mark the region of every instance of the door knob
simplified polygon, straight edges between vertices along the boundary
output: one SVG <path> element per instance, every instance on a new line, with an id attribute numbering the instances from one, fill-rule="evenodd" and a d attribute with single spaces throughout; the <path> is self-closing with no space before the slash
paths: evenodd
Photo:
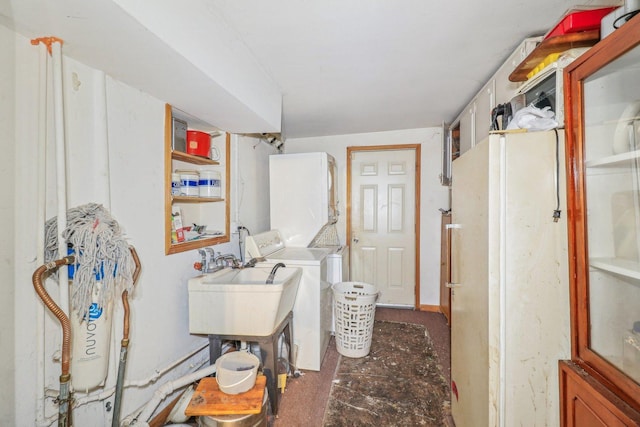
<path id="1" fill-rule="evenodd" d="M 354 243 L 358 243 L 359 241 L 360 240 L 356 237 L 354 237 L 353 240 Z"/>

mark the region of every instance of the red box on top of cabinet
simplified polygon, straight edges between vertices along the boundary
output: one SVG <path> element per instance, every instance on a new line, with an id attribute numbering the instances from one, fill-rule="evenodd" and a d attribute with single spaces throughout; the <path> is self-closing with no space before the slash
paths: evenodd
<path id="1" fill-rule="evenodd" d="M 553 37 L 570 33 L 599 29 L 602 18 L 618 7 L 610 7 L 587 10 L 577 10 L 573 9 L 566 13 L 564 17 L 560 21 L 544 38 L 547 39 Z"/>

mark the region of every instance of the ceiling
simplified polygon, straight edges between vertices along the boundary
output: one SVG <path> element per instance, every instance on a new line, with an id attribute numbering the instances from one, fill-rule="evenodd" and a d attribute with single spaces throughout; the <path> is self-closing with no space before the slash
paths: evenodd
<path id="1" fill-rule="evenodd" d="M 593 0 L 484 1 L 364 0 L 240 0 L 191 0 L 187 3 L 174 0 L 56 0 L 0 0 L 0 23 L 29 38 L 52 34 L 65 39 L 64 53 L 231 132 L 281 132 L 285 138 L 335 135 L 437 126 L 451 121 L 525 37 L 544 34 L 575 4 L 594 6 L 621 2 Z"/>

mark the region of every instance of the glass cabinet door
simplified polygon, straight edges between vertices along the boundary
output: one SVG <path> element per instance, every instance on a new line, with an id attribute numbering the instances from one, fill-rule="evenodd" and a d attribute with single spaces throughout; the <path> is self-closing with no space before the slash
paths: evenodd
<path id="1" fill-rule="evenodd" d="M 602 41 L 608 48 L 601 48 L 570 68 L 565 76 L 569 91 L 566 99 L 572 107 L 567 122 L 570 186 L 570 213 L 573 269 L 572 274 L 574 298 L 572 316 L 574 327 L 574 357 L 621 390 L 636 407 L 640 385 L 640 44 L 639 22 L 634 22 L 636 30 L 627 38 L 613 33 L 616 38 Z"/>
<path id="2" fill-rule="evenodd" d="M 584 80 L 584 141 L 586 208 L 589 270 L 588 275 L 589 291 L 590 349 L 640 383 L 640 152 L 640 47 L 636 47 L 633 51 L 609 64 Z"/>

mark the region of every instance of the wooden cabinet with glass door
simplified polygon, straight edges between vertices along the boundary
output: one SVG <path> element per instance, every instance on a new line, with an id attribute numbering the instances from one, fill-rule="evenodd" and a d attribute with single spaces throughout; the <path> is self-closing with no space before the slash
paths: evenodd
<path id="1" fill-rule="evenodd" d="M 230 134 L 219 131 L 194 117 L 173 108 L 167 104 L 165 113 L 165 254 L 172 254 L 230 241 Z M 211 144 L 214 149 L 216 160 L 206 156 L 192 155 L 174 148 L 174 117 L 192 129 L 211 134 Z M 172 176 L 194 176 L 201 182 L 206 173 L 214 175 L 222 181 L 219 189 L 203 194 L 196 189 L 194 194 L 173 194 L 172 189 Z M 186 230 L 179 236 L 174 230 L 174 220 L 178 212 L 183 226 L 191 230 Z"/>
<path id="2" fill-rule="evenodd" d="M 591 399 L 604 405 L 612 413 L 623 413 L 628 421 L 617 425 L 640 425 L 640 27 L 640 16 L 636 16 L 580 57 L 565 70 L 567 118 L 567 160 L 572 332 L 572 363 L 583 375 L 561 375 L 562 404 L 561 425 L 577 425 L 573 421 L 587 412 L 577 412 Z M 598 392 L 599 387 L 608 393 Z M 589 399 L 584 400 L 588 390 Z"/>

